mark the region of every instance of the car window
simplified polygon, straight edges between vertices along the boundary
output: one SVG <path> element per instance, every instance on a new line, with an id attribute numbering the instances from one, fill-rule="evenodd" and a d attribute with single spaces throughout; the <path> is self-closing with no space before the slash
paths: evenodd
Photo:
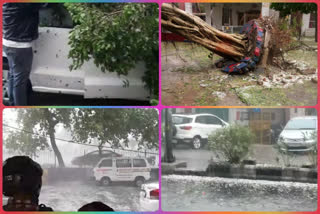
<path id="1" fill-rule="evenodd" d="M 221 120 L 213 116 L 208 116 L 207 119 L 207 124 L 214 125 L 222 125 L 222 124 Z"/>
<path id="2" fill-rule="evenodd" d="M 40 10 L 39 15 L 39 26 L 42 27 L 50 27 L 69 28 L 73 28 L 73 22 L 69 13 L 62 3 L 48 3 L 47 7 L 44 8 Z"/>
<path id="3" fill-rule="evenodd" d="M 177 116 L 173 116 L 172 119 L 173 124 L 176 124 L 177 125 L 190 123 L 192 122 L 192 118 Z"/>
<path id="4" fill-rule="evenodd" d="M 106 159 L 102 161 L 99 165 L 99 167 L 112 167 L 112 159 Z"/>
<path id="5" fill-rule="evenodd" d="M 195 122 L 197 123 L 204 124 L 208 123 L 206 121 L 206 116 L 197 116 Z"/>
<path id="6" fill-rule="evenodd" d="M 145 160 L 143 159 L 133 159 L 133 167 L 146 167 L 147 165 Z"/>
<path id="7" fill-rule="evenodd" d="M 116 160 L 116 167 L 119 168 L 123 168 L 130 167 L 132 166 L 131 159 L 120 159 Z"/>

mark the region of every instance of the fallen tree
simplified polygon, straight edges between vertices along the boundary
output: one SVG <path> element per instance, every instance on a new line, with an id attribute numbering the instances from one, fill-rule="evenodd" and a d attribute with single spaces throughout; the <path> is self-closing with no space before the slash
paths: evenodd
<path id="1" fill-rule="evenodd" d="M 241 73 L 254 69 L 256 65 L 260 60 L 262 52 L 264 37 L 264 30 L 259 25 L 261 23 L 256 20 L 251 21 L 245 25 L 239 34 L 231 34 L 225 33 L 214 28 L 198 17 L 188 13 L 178 8 L 172 4 L 162 4 L 161 17 L 161 24 L 164 29 L 177 34 L 208 49 L 229 61 L 223 65 L 225 66 L 222 70 L 226 72 L 233 72 L 235 71 Z"/>
<path id="2" fill-rule="evenodd" d="M 180 35 L 189 40 L 199 44 L 203 46 L 209 50 L 223 57 L 234 58 L 232 59 L 238 60 L 246 55 L 248 48 L 248 41 L 245 35 L 237 34 L 230 34 L 222 32 L 214 28 L 209 25 L 199 17 L 188 13 L 178 8 L 171 4 L 162 3 L 161 18 L 161 25 L 166 29 L 172 32 Z"/>

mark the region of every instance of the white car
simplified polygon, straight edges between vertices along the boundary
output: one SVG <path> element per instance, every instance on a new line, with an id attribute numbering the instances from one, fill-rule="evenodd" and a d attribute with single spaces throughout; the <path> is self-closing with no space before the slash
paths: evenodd
<path id="1" fill-rule="evenodd" d="M 283 130 L 280 134 L 277 143 L 282 151 L 287 151 L 298 152 L 309 151 L 317 146 L 317 136 L 311 136 L 317 133 L 317 116 L 306 116 L 304 117 L 297 117 L 290 119 Z"/>
<path id="2" fill-rule="evenodd" d="M 141 211 L 157 211 L 159 208 L 159 184 L 158 182 L 154 182 L 152 183 L 148 183 L 144 184 L 141 186 L 140 197 L 140 205 Z"/>
<path id="3" fill-rule="evenodd" d="M 191 143 L 194 149 L 200 149 L 205 141 L 206 141 L 209 135 L 215 131 L 229 125 L 229 124 L 220 118 L 214 115 L 210 114 L 196 114 L 192 115 L 172 114 L 172 121 L 176 128 L 175 133 L 173 137 L 173 143 Z"/>
<path id="4" fill-rule="evenodd" d="M 67 57 L 70 49 L 68 36 L 73 26 L 70 16 L 61 4 L 61 11 L 65 14 L 62 16 L 56 16 L 52 8 L 40 10 L 40 19 L 39 38 L 33 42 L 33 47 L 34 55 L 32 69 L 30 77 L 33 92 L 39 92 L 74 95 L 79 95 L 86 99 L 94 98 L 99 99 L 107 98 L 114 99 L 145 100 L 150 100 L 150 94 L 142 80 L 145 70 L 145 65 L 143 62 L 137 63 L 136 67 L 129 71 L 127 76 L 119 75 L 115 72 L 103 72 L 94 64 L 93 60 L 84 63 L 80 69 L 70 71 L 68 67 L 72 64 L 72 60 Z M 3 77 L 7 77 L 8 67 L 6 57 L 3 52 Z M 55 20 L 59 17 L 62 20 Z"/>
<path id="5" fill-rule="evenodd" d="M 146 181 L 150 179 L 151 168 L 148 163 L 148 161 L 144 158 L 119 157 L 115 158 L 102 158 L 93 170 L 94 177 L 97 183 L 106 186 L 110 185 L 112 182 L 125 181 L 130 182 L 134 182 L 135 185 L 139 187 Z"/>

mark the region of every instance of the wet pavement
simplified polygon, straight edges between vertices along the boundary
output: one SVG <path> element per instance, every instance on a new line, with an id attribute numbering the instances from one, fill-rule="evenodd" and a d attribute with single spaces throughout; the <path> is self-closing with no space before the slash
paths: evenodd
<path id="1" fill-rule="evenodd" d="M 254 159 L 257 163 L 261 164 L 280 165 L 284 166 L 288 161 L 292 165 L 301 166 L 310 164 L 310 157 L 305 153 L 292 153 L 289 159 L 287 161 L 276 149 L 273 145 L 267 145 L 255 144 L 250 155 L 250 159 Z M 187 169 L 207 170 L 206 169 L 211 159 L 218 162 L 221 161 L 225 161 L 225 159 L 220 155 L 217 156 L 217 154 L 207 149 L 194 150 L 188 145 L 179 144 L 181 145 L 176 145 L 175 149 L 172 151 L 178 162 L 183 161 L 187 163 Z M 165 151 L 164 147 L 162 147 L 162 151 Z"/>
<path id="2" fill-rule="evenodd" d="M 283 182 L 256 180 L 236 179 L 204 177 L 188 176 L 169 175 L 162 177 L 162 209 L 165 211 L 315 211 L 317 208 L 317 184 L 311 184 L 292 182 Z"/>
<path id="3" fill-rule="evenodd" d="M 131 184 L 114 184 L 110 186 L 96 186 L 94 182 L 80 181 L 74 181 L 70 182 L 58 182 L 54 184 L 48 185 L 44 185 L 41 190 L 39 202 L 51 207 L 56 211 L 77 211 L 81 207 L 86 204 L 95 201 L 100 201 L 106 204 L 111 207 L 116 211 L 140 211 L 143 209 L 140 205 L 140 189 L 136 187 Z"/>

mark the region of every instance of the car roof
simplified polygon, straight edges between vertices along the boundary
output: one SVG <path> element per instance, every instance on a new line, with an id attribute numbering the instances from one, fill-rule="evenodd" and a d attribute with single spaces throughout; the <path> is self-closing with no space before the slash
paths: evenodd
<path id="1" fill-rule="evenodd" d="M 217 116 L 212 114 L 206 113 L 203 113 L 199 114 L 172 114 L 172 116 L 175 116 L 188 117 L 192 118 L 198 116 L 213 116 L 217 117 Z"/>
<path id="2" fill-rule="evenodd" d="M 101 160 L 110 159 L 142 159 L 146 160 L 146 158 L 142 157 L 129 157 L 123 156 L 121 157 L 105 157 L 100 159 L 101 162 Z"/>

